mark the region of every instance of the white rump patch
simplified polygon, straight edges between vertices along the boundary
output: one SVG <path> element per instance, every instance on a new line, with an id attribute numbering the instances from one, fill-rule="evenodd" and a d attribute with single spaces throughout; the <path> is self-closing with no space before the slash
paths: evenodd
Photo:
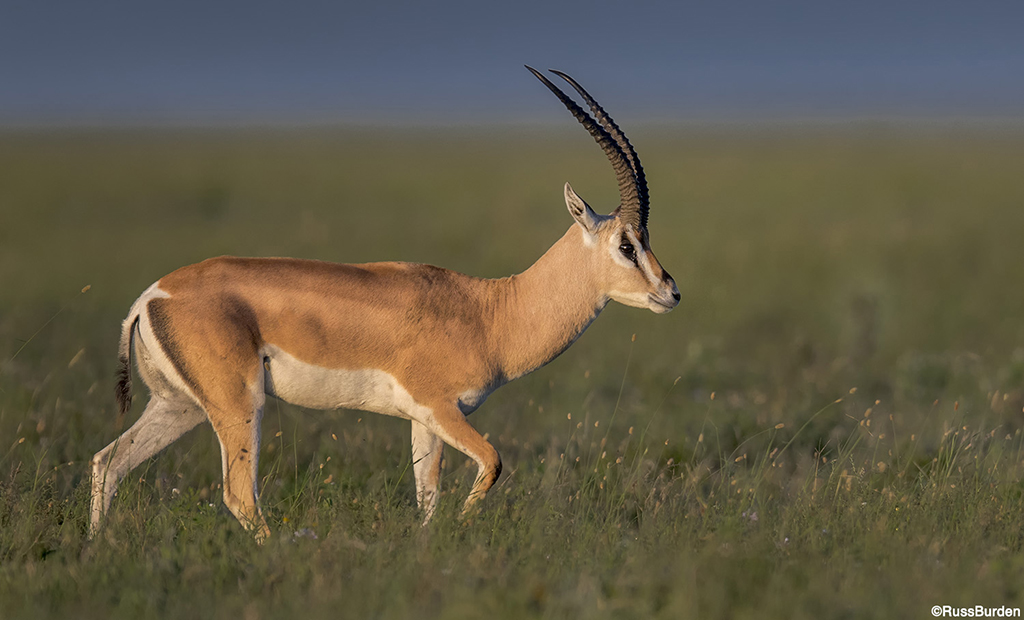
<path id="1" fill-rule="evenodd" d="M 170 294 L 158 287 L 158 283 L 154 283 L 143 292 L 133 305 L 129 318 L 137 312 L 139 317 L 138 332 L 134 338 L 136 363 L 141 376 L 154 395 L 170 401 L 178 399 L 182 394 L 196 404 L 200 402 L 165 352 L 153 330 L 148 311 L 148 303 L 154 299 L 171 298 Z"/>

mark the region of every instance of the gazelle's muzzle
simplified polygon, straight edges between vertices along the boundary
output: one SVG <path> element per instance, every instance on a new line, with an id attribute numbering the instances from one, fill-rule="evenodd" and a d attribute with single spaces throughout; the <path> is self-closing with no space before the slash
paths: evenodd
<path id="1" fill-rule="evenodd" d="M 657 313 L 665 313 L 671 310 L 678 305 L 681 297 L 673 278 L 667 272 L 663 272 L 663 276 L 656 292 L 649 294 L 650 309 Z"/>

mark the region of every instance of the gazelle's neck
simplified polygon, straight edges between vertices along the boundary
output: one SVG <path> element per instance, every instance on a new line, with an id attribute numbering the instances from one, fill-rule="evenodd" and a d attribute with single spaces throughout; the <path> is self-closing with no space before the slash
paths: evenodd
<path id="1" fill-rule="evenodd" d="M 594 276 L 588 256 L 590 249 L 585 247 L 582 228 L 575 225 L 524 273 L 494 281 L 495 330 L 493 334 L 500 366 L 507 381 L 517 378 L 551 361 L 575 341 L 597 316 L 609 300 L 601 290 Z"/>

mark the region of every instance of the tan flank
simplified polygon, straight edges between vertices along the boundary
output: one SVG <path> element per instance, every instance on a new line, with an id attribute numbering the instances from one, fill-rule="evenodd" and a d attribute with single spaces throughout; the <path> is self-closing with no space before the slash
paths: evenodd
<path id="1" fill-rule="evenodd" d="M 131 356 L 152 395 L 139 421 L 92 459 L 91 532 L 97 529 L 123 476 L 203 421 L 210 420 L 221 445 L 225 505 L 261 540 L 270 534 L 257 502 L 257 469 L 261 419 L 267 394 L 297 405 L 318 409 L 353 408 L 410 419 L 417 500 L 428 522 L 437 502 L 443 444 L 449 444 L 477 462 L 478 474 L 464 509 L 480 500 L 501 474 L 499 453 L 465 420 L 495 389 L 549 362 L 572 344 L 611 300 L 663 314 L 678 304 L 679 292 L 650 249 L 647 227 L 648 197 L 644 172 L 630 143 L 604 110 L 574 80 L 560 73 L 591 108 L 593 118 L 537 71 L 530 69 L 572 112 L 608 155 L 619 181 L 621 204 L 610 216 L 597 215 L 566 183 L 564 200 L 576 223 L 539 259 L 522 274 L 494 280 L 476 278 L 433 266 L 396 262 L 350 265 L 285 258 L 215 258 L 176 270 L 149 287 L 133 305 L 121 332 L 118 398 L 122 416 L 130 406 Z"/>

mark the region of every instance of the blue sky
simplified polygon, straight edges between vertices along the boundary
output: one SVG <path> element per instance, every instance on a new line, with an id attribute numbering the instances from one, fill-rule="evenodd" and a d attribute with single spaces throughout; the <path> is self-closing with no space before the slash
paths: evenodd
<path id="1" fill-rule="evenodd" d="M 94 2 L 1 0 L 0 5 L 0 124 L 40 123 L 285 122 L 319 121 L 409 123 L 564 121 L 563 113 L 522 65 L 560 68 L 576 77 L 617 115 L 642 120 L 886 117 L 1019 117 L 1024 109 L 1024 2 L 875 2 L 585 2 L 289 2 Z"/>

